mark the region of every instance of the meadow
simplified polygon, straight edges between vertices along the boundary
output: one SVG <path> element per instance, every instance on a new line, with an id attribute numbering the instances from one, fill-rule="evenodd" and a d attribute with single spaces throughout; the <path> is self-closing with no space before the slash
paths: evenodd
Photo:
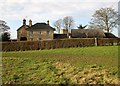
<path id="1" fill-rule="evenodd" d="M 118 46 L 99 46 L 97 47 L 93 46 L 95 47 L 91 47 L 71 48 L 63 48 L 59 49 L 43 50 L 24 51 L 8 52 L 2 52 L 2 76 L 3 84 L 117 84 L 118 82 L 118 78 L 117 80 L 118 74 Z"/>

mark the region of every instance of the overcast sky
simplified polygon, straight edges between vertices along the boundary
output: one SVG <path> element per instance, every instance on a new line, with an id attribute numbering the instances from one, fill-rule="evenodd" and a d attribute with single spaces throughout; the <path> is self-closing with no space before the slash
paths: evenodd
<path id="1" fill-rule="evenodd" d="M 64 18 L 66 16 L 72 16 L 75 21 L 76 26 L 80 25 L 78 24 L 82 24 L 84 25 L 89 24 L 91 18 L 95 11 L 95 10 L 106 7 L 112 7 L 117 10 L 118 10 L 118 1 L 120 0 L 98 0 L 100 1 L 94 0 L 0 0 L 0 20 L 2 20 L 6 21 L 8 26 L 10 26 L 11 30 L 10 29 L 11 34 L 11 38 L 17 38 L 17 32 L 16 30 L 22 25 L 22 21 L 25 17 L 28 25 L 29 18 L 30 19 L 32 19 L 33 23 L 34 24 L 40 22 L 47 22 L 45 21 L 50 20 L 50 25 L 53 26 L 53 24 L 56 20 L 60 18 Z M 116 35 L 118 35 L 117 29 L 112 32 Z"/>

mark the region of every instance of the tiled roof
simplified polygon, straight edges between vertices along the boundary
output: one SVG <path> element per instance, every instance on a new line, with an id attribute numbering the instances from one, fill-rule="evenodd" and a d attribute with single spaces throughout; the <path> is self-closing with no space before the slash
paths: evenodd
<path id="1" fill-rule="evenodd" d="M 105 34 L 105 38 L 119 38 L 117 37 L 111 33 L 103 33 Z"/>
<path id="2" fill-rule="evenodd" d="M 48 29 L 46 30 L 51 29 L 55 30 L 56 29 L 52 27 L 45 23 L 37 23 L 33 25 L 26 30 L 30 30 L 33 29 L 31 30 L 40 29 Z"/>
<path id="3" fill-rule="evenodd" d="M 72 29 L 71 31 L 73 39 L 74 38 L 86 38 L 86 37 L 91 38 L 98 37 L 96 38 L 102 37 L 106 36 L 105 35 L 103 31 L 99 29 Z"/>

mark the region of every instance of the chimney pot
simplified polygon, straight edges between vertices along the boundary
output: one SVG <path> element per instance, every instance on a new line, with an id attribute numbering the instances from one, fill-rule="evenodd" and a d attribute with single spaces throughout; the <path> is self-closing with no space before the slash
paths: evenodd
<path id="1" fill-rule="evenodd" d="M 49 24 L 49 19 L 47 22 L 48 26 Z"/>
<path id="2" fill-rule="evenodd" d="M 32 25 L 32 20 L 30 18 L 29 23 L 30 28 Z"/>
<path id="3" fill-rule="evenodd" d="M 26 25 L 26 19 L 23 19 L 23 25 Z"/>

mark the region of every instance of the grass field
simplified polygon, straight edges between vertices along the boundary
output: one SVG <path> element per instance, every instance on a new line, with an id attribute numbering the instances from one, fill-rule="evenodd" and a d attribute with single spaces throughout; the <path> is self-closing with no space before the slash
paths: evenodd
<path id="1" fill-rule="evenodd" d="M 106 83 L 114 84 L 118 83 L 117 77 L 118 71 L 118 46 L 101 46 L 99 47 L 94 47 L 74 48 L 59 49 L 49 50 L 42 50 L 32 51 L 12 52 L 3 52 L 2 55 L 2 60 L 3 66 L 2 64 L 3 70 L 3 74 L 2 76 L 4 85 L 5 84 L 108 84 Z"/>

